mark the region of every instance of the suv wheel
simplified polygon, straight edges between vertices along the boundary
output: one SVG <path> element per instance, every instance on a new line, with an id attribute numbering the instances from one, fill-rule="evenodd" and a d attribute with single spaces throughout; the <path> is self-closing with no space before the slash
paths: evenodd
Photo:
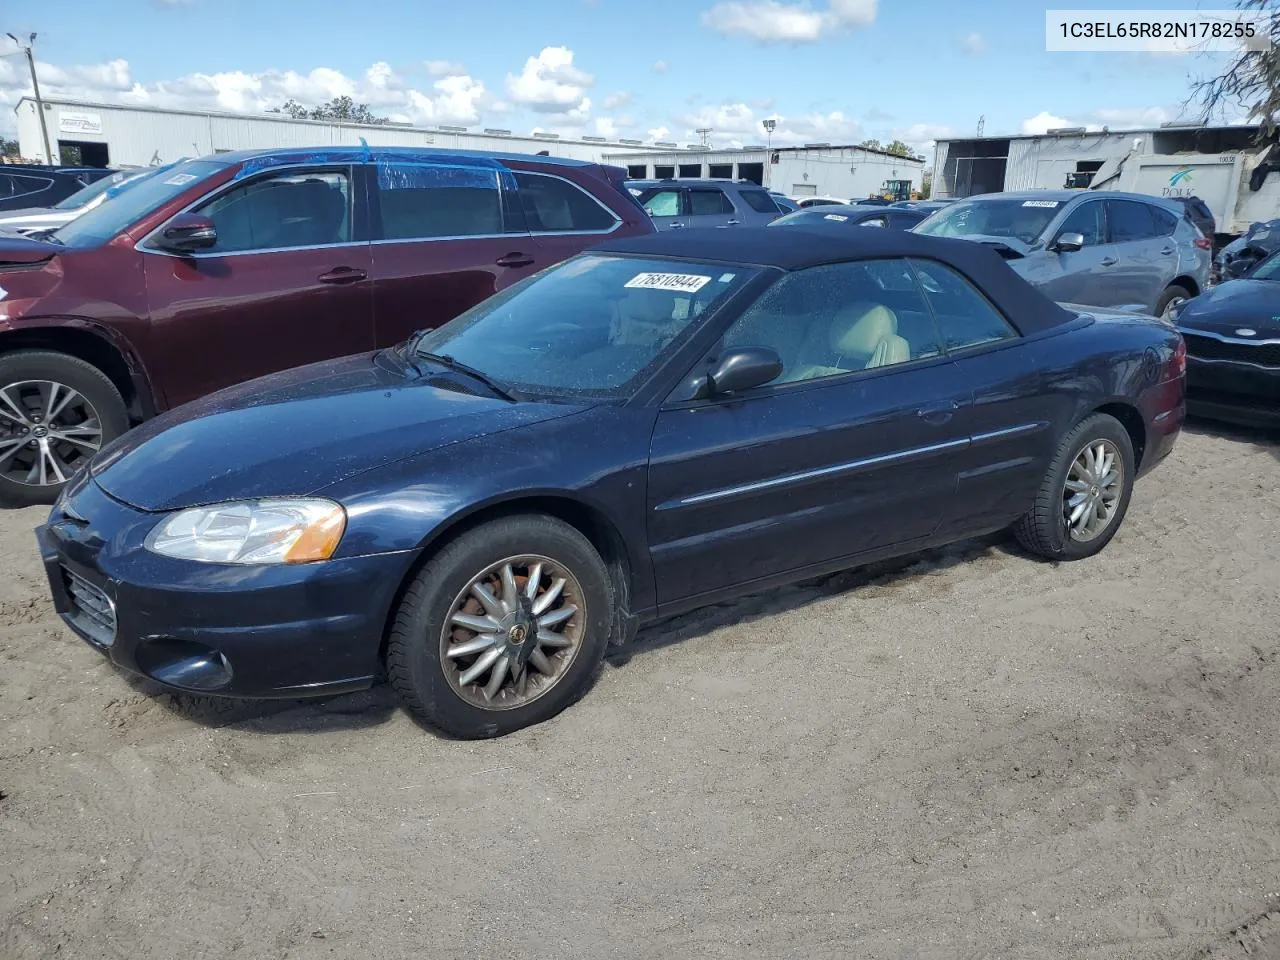
<path id="1" fill-rule="evenodd" d="M 1165 290 L 1157 304 L 1156 316 L 1167 319 L 1172 319 L 1172 314 L 1180 304 L 1192 298 L 1192 293 L 1180 285 L 1172 284 Z"/>
<path id="2" fill-rule="evenodd" d="M 120 394 L 108 377 L 89 363 L 61 353 L 30 350 L 0 356 L 0 505 L 17 506 L 53 503 L 67 481 L 104 445 L 128 430 L 127 410 Z"/>

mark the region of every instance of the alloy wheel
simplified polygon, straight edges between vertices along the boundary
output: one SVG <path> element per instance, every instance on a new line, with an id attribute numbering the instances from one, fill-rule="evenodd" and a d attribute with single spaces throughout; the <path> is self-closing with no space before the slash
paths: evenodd
<path id="1" fill-rule="evenodd" d="M 451 687 L 463 700 L 487 710 L 508 710 L 527 705 L 553 688 L 567 673 L 582 646 L 584 626 L 588 621 L 584 593 L 576 577 L 563 565 L 547 557 L 528 555 L 507 558 L 486 568 L 470 580 L 453 601 L 440 638 L 440 662 Z"/>
<path id="2" fill-rule="evenodd" d="M 1103 533 L 1114 520 L 1124 487 L 1123 462 L 1120 452 L 1114 443 L 1104 439 L 1090 442 L 1078 453 L 1068 472 L 1063 491 L 1063 522 L 1072 540 L 1085 542 L 1093 540 Z"/>
<path id="3" fill-rule="evenodd" d="M 0 388 L 0 477 L 21 484 L 32 486 L 50 486 L 64 483 L 101 448 L 103 440 L 101 421 L 92 404 L 79 392 L 64 384 L 46 380 L 31 380 L 12 383 Z"/>

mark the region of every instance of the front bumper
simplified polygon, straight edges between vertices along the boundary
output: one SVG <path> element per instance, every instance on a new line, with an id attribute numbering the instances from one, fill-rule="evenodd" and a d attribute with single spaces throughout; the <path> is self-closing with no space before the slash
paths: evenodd
<path id="1" fill-rule="evenodd" d="M 1246 425 L 1267 426 L 1280 425 L 1280 369 L 1227 360 L 1211 360 L 1189 355 L 1187 363 L 1188 409 L 1192 414 Z"/>
<path id="2" fill-rule="evenodd" d="M 152 554 L 142 542 L 161 517 L 130 508 L 110 498 L 93 481 L 82 481 L 36 533 L 56 611 L 73 632 L 120 667 L 173 690 L 245 698 L 288 698 L 329 695 L 368 687 L 376 676 L 380 648 L 392 603 L 413 559 L 411 553 L 392 553 L 300 565 L 237 566 L 195 563 Z"/>

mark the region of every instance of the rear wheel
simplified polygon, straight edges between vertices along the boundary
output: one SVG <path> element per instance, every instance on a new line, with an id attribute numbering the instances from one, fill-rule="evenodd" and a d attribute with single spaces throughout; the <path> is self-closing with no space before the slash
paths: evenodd
<path id="1" fill-rule="evenodd" d="M 1093 556 L 1102 550 L 1117 532 L 1127 510 L 1131 495 L 1135 471 L 1132 441 L 1124 427 L 1114 418 L 1105 414 L 1094 414 L 1076 426 L 1063 440 L 1049 467 L 1032 509 L 1013 527 L 1018 540 L 1026 549 L 1047 560 L 1075 560 Z"/>
<path id="2" fill-rule="evenodd" d="M 419 721 L 457 737 L 472 739 L 498 736 L 549 719 L 583 695 L 607 647 L 613 616 L 613 594 L 605 565 L 591 543 L 577 529 L 549 516 L 527 515 L 498 519 L 463 534 L 431 559 L 408 587 L 388 639 L 387 675 L 408 709 Z"/>
<path id="3" fill-rule="evenodd" d="M 0 505 L 17 506 L 53 503 L 65 484 L 103 446 L 129 429 L 127 410 L 118 390 L 107 376 L 88 363 L 65 354 L 32 350 L 0 355 Z"/>
<path id="4" fill-rule="evenodd" d="M 1165 290 L 1157 304 L 1156 316 L 1171 320 L 1174 312 L 1181 304 L 1194 296 L 1190 291 L 1178 284 L 1172 284 Z"/>

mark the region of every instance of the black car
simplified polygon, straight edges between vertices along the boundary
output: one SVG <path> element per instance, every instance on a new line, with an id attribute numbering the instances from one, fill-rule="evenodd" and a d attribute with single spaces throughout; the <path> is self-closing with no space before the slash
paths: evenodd
<path id="1" fill-rule="evenodd" d="M 102 177 L 109 176 L 115 171 L 99 168 L 60 167 L 20 164 L 0 164 L 0 211 L 37 207 L 50 207 Z"/>
<path id="2" fill-rule="evenodd" d="M 1184 338 L 1188 356 L 1188 408 L 1192 413 L 1245 425 L 1280 426 L 1280 251 L 1257 263 L 1241 277 L 1227 281 L 1184 303 L 1172 318 Z"/>
<path id="3" fill-rule="evenodd" d="M 419 720 L 459 737 L 496 736 L 552 717 L 585 691 L 610 641 L 624 642 L 638 624 L 783 583 L 1009 527 L 1034 554 L 1061 562 L 1099 553 L 1121 525 L 1135 481 L 1170 453 L 1183 421 L 1183 341 L 1154 318 L 1081 314 L 1051 303 L 983 245 L 886 230 L 792 230 L 740 227 L 611 240 L 500 292 L 447 324 L 391 349 L 294 369 L 215 394 L 149 421 L 102 450 L 65 490 L 38 536 L 56 610 L 77 634 L 121 667 L 178 690 L 249 697 L 314 697 L 368 686 L 383 671 Z"/>
<path id="4" fill-rule="evenodd" d="M 892 229 L 907 230 L 924 220 L 932 212 L 886 206 L 854 205 L 821 205 L 814 207 L 804 208 L 777 218 L 767 225 L 772 227 L 783 226 L 827 227 L 838 226 L 887 227 Z"/>

